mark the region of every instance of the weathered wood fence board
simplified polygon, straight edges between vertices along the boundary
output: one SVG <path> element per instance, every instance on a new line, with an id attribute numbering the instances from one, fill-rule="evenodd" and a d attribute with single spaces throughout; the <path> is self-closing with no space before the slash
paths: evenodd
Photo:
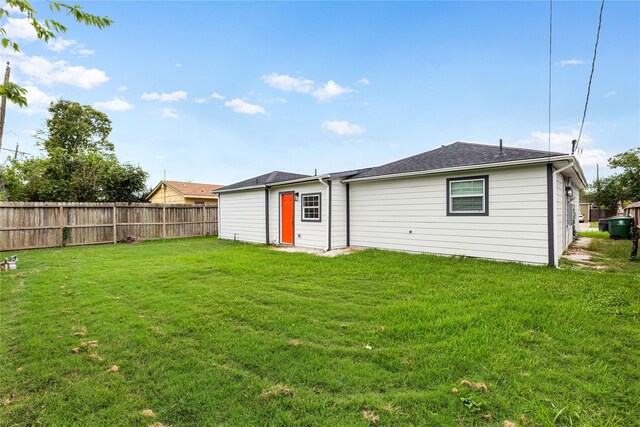
<path id="1" fill-rule="evenodd" d="M 216 206 L 206 205 L 166 205 L 142 203 L 63 203 L 41 202 L 0 202 L 0 252 L 10 250 L 109 243 L 115 243 L 129 237 L 134 237 L 142 240 L 217 235 L 218 229 L 218 211 Z"/>

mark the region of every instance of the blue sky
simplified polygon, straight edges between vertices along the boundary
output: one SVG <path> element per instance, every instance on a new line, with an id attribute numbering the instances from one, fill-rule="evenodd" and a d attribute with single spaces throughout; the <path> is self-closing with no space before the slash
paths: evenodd
<path id="1" fill-rule="evenodd" d="M 48 102 L 60 96 L 105 110 L 113 122 L 112 141 L 121 160 L 139 164 L 152 175 L 148 185 L 155 185 L 166 169 L 167 179 L 227 184 L 276 169 L 302 173 L 325 172 L 378 165 L 459 140 L 496 144 L 501 137 L 507 145 L 547 149 L 548 2 L 268 2 L 252 3 L 190 2 L 100 2 L 80 3 L 90 12 L 111 17 L 116 24 L 102 31 L 69 22 L 69 32 L 48 47 L 33 38 L 17 13 L 1 24 L 21 44 L 22 56 L 2 51 L 1 62 L 12 61 L 12 80 L 30 88 L 30 109 L 10 108 L 7 113 L 3 146 L 37 154 L 32 131 L 43 127 Z M 640 144 L 640 2 L 606 2 L 602 30 L 580 160 L 590 180 L 594 178 L 596 162 L 606 176 L 606 158 Z M 554 2 L 552 150 L 568 152 L 580 126 L 597 27 L 599 2 Z M 45 19 L 44 3 L 35 2 Z"/>

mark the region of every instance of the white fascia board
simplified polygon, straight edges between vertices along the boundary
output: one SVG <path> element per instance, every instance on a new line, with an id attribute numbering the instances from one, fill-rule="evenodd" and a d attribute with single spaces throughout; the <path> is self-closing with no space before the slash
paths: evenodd
<path id="1" fill-rule="evenodd" d="M 263 184 L 262 185 L 258 185 L 247 187 L 236 188 L 227 190 L 223 189 L 219 190 L 214 191 L 219 194 L 222 193 L 226 193 L 244 191 L 267 188 L 267 186 Z"/>
<path id="2" fill-rule="evenodd" d="M 418 171 L 394 174 L 373 176 L 374 177 L 352 178 L 343 180 L 343 182 L 357 182 L 384 179 L 389 179 L 427 175 L 438 174 L 470 170 L 471 170 L 506 167 L 513 166 L 518 166 L 543 163 L 542 164 L 559 161 L 571 161 L 575 159 L 572 155 L 562 155 L 564 156 L 545 157 L 536 159 L 532 159 L 495 163 L 463 166 L 459 167 L 445 168 L 423 171 Z"/>
<path id="3" fill-rule="evenodd" d="M 278 182 L 270 184 L 265 185 L 270 188 L 275 187 L 287 185 L 297 183 L 301 183 L 309 181 L 309 182 L 316 181 L 320 179 L 325 179 L 329 178 L 329 174 L 323 174 L 325 175 L 320 175 L 302 178 L 291 180 Z"/>

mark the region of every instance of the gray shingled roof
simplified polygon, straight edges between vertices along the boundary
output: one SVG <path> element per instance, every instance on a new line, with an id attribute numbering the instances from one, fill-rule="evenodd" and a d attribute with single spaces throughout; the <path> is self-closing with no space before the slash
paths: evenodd
<path id="1" fill-rule="evenodd" d="M 278 171 L 275 171 L 268 173 L 252 178 L 226 186 L 220 189 L 221 190 L 239 189 L 242 188 L 262 185 L 269 184 L 310 177 L 310 175 L 308 175 Z"/>
<path id="2" fill-rule="evenodd" d="M 564 153 L 553 152 L 511 147 L 503 147 L 504 156 L 498 156 L 500 146 L 462 142 L 456 142 L 451 144 L 413 156 L 363 171 L 349 178 L 354 179 L 413 172 L 435 170 L 449 168 L 507 162 L 521 160 L 526 160 L 565 155 Z"/>

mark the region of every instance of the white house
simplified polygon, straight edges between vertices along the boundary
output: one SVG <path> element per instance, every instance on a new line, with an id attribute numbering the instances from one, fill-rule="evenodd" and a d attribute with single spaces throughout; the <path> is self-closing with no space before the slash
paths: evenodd
<path id="1" fill-rule="evenodd" d="M 346 247 L 376 248 L 414 252 L 475 257 L 539 264 L 556 265 L 562 253 L 573 239 L 573 229 L 577 226 L 578 192 L 587 185 L 584 174 L 574 155 L 543 151 L 461 142 L 457 142 L 417 155 L 373 168 L 312 176 L 277 171 L 224 187 L 219 190 L 219 238 L 249 242 L 298 246 L 328 250 Z"/>

